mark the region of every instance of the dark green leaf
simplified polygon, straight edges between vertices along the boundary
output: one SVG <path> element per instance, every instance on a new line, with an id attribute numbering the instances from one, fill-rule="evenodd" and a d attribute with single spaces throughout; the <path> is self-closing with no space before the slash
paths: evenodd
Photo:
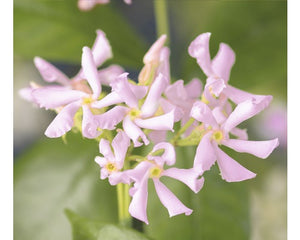
<path id="1" fill-rule="evenodd" d="M 14 0 L 14 52 L 18 55 L 32 59 L 35 56 L 40 56 L 48 60 L 74 63 L 79 64 L 81 56 L 81 50 L 83 46 L 91 46 L 96 36 L 95 29 L 100 29 L 104 31 L 112 46 L 114 57 L 113 62 L 118 63 L 127 67 L 137 68 L 142 65 L 142 58 L 146 51 L 146 44 L 130 26 L 121 13 L 114 9 L 109 5 L 98 6 L 90 12 L 81 12 L 77 7 L 77 0 L 65 0 L 61 1 L 43 0 Z"/>

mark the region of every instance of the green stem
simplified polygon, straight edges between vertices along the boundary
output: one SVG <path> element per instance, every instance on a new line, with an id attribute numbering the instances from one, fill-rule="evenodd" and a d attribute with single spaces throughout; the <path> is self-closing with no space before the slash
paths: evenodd
<path id="1" fill-rule="evenodd" d="M 177 140 L 178 140 L 183 133 L 193 124 L 194 120 L 194 118 L 190 118 L 185 124 L 177 133 L 170 141 L 171 144 L 175 145 Z"/>
<path id="2" fill-rule="evenodd" d="M 124 221 L 124 217 L 123 200 L 123 185 L 124 184 L 121 183 L 117 184 L 117 191 L 118 207 L 118 213 L 119 223 L 122 223 Z"/>
<path id="3" fill-rule="evenodd" d="M 169 31 L 169 27 L 167 9 L 167 0 L 154 0 L 154 8 L 156 25 L 157 33 L 157 35 L 158 39 L 161 35 L 165 34 L 169 37 L 167 38 L 170 39 Z"/>

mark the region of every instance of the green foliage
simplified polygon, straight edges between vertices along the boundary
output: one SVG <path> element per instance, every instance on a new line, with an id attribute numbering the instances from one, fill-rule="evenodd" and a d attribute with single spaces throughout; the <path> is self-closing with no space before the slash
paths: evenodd
<path id="1" fill-rule="evenodd" d="M 66 208 L 65 212 L 72 226 L 73 234 L 73 240 L 145 240 L 149 239 L 142 234 L 134 230 L 123 227 L 117 225 L 109 224 L 105 224 L 102 222 L 96 221 L 81 217 L 72 211 Z"/>
<path id="2" fill-rule="evenodd" d="M 135 69 L 142 66 L 142 59 L 146 49 L 146 44 L 128 23 L 121 13 L 109 5 L 99 6 L 93 10 L 88 12 L 81 12 L 77 7 L 77 0 L 50 1 L 38 0 L 14 0 L 14 51 L 16 55 L 32 59 L 35 56 L 39 56 L 48 60 L 80 64 L 81 54 L 81 50 L 83 46 L 87 46 L 91 47 L 96 36 L 95 29 L 100 29 L 104 31 L 112 46 L 114 57 L 113 62 L 118 63 L 126 67 L 131 67 Z"/>

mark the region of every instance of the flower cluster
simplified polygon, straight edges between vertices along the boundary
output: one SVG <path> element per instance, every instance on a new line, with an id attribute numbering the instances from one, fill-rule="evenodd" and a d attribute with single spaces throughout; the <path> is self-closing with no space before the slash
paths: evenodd
<path id="1" fill-rule="evenodd" d="M 140 73 L 136 82 L 128 78 L 129 74 L 116 64 L 103 69 L 98 69 L 106 60 L 112 57 L 111 47 L 104 33 L 98 29 L 96 40 L 92 48 L 85 46 L 82 51 L 81 69 L 77 75 L 71 79 L 48 62 L 38 57 L 34 58 L 34 63 L 45 81 L 52 84 L 48 86 L 40 86 L 34 83 L 20 91 L 21 96 L 40 107 L 56 111 L 57 115 L 45 132 L 46 136 L 53 138 L 64 136 L 71 129 L 82 132 L 83 137 L 98 140 L 101 155 L 94 158 L 101 168 L 100 179 L 107 179 L 111 185 L 122 184 L 130 185 L 129 193 L 132 198 L 128 212 L 134 217 L 148 224 L 147 211 L 148 185 L 149 178 L 153 181 L 156 192 L 161 202 L 167 209 L 170 216 L 181 214 L 190 215 L 193 211 L 185 206 L 159 179 L 164 176 L 176 179 L 187 185 L 193 192 L 198 193 L 205 183 L 203 175 L 216 161 L 224 181 L 233 182 L 242 181 L 255 177 L 254 173 L 245 168 L 218 147 L 223 145 L 236 151 L 249 153 L 260 158 L 267 158 L 278 145 L 278 139 L 263 141 L 249 141 L 246 130 L 239 128 L 239 124 L 261 112 L 270 104 L 273 96 L 256 95 L 240 90 L 228 84 L 231 69 L 235 61 L 235 54 L 228 45 L 221 43 L 217 55 L 211 60 L 209 49 L 210 33 L 201 34 L 190 44 L 188 51 L 191 57 L 195 58 L 200 67 L 207 77 L 205 86 L 196 77 L 185 85 L 183 79 L 171 83 L 169 60 L 170 50 L 165 45 L 166 35 L 161 36 L 151 47 L 143 58 L 144 66 Z M 175 146 L 197 145 L 193 163 L 189 169 L 181 169 L 174 167 L 176 160 Z M 137 148 L 147 145 L 153 149 L 145 156 L 136 154 Z M 104 85 L 109 91 L 101 91 Z"/>

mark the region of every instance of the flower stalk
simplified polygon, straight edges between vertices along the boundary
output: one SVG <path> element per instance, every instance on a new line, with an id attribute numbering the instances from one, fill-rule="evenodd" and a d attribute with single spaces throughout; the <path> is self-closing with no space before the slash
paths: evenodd
<path id="1" fill-rule="evenodd" d="M 157 37 L 159 37 L 164 34 L 165 34 L 168 36 L 168 40 L 166 41 L 169 41 L 170 37 L 169 30 L 169 26 L 167 8 L 167 0 L 154 0 L 154 9 L 156 25 Z M 170 42 L 166 42 L 166 45 L 170 44 L 168 43 Z"/>

